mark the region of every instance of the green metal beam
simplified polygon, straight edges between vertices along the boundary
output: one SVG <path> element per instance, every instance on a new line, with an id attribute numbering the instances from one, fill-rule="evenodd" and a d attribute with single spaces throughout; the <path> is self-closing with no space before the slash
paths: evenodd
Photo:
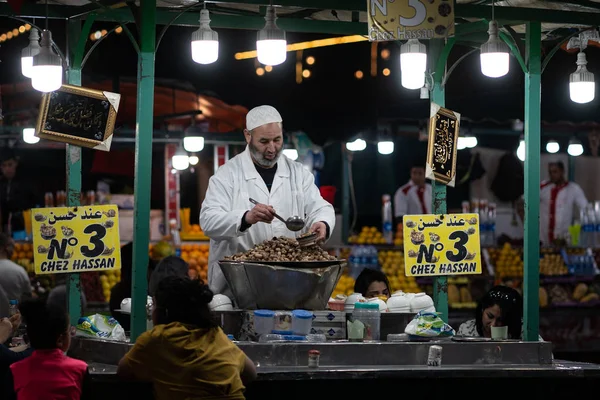
<path id="1" fill-rule="evenodd" d="M 526 40 L 526 48 L 528 63 L 528 69 L 525 75 L 525 102 L 524 139 L 526 148 L 525 171 L 525 196 L 524 251 L 524 341 L 537 341 L 539 326 L 539 226 L 540 182 L 541 121 L 541 66 L 542 62 L 541 49 L 541 24 L 537 22 L 527 23 Z"/>
<path id="2" fill-rule="evenodd" d="M 452 38 L 445 45 L 443 40 L 435 39 L 430 41 L 428 48 L 428 55 L 430 66 L 430 70 L 435 70 L 433 77 L 433 87 L 431 93 L 430 101 L 441 106 L 445 106 L 445 92 L 442 84 L 445 72 L 445 67 L 447 59 L 455 42 Z M 436 310 L 444 321 L 448 322 L 448 280 L 447 276 L 435 277 L 434 283 L 433 298 Z M 446 195 L 446 186 L 438 182 L 432 181 L 432 214 L 444 214 L 447 212 Z"/>
<path id="3" fill-rule="evenodd" d="M 132 290 L 131 341 L 135 341 L 147 328 L 147 316 L 146 312 L 147 296 L 147 268 L 149 259 L 148 250 L 150 232 L 149 227 L 152 161 L 152 143 L 154 96 L 156 28 L 156 0 L 145 0 L 140 2 L 139 15 L 140 51 L 138 58 L 136 119 L 136 142 L 135 149 L 134 208 L 135 212 L 134 219 Z"/>
<path id="4" fill-rule="evenodd" d="M 81 160 L 81 147 L 68 144 L 66 146 L 66 160 L 67 206 L 72 207 L 76 207 L 80 205 L 81 184 L 82 179 L 81 172 L 82 165 Z M 88 34 L 84 35 L 83 45 L 82 47 L 80 38 L 82 33 L 81 20 L 69 20 L 67 24 L 67 35 L 68 47 L 67 56 L 69 59 L 69 64 L 74 67 L 67 70 L 67 80 L 69 84 L 80 86 L 81 82 L 80 56 L 85 46 L 85 40 Z M 82 315 L 81 302 L 81 293 L 80 278 L 79 274 L 69 274 L 67 282 L 68 308 L 71 325 L 75 326 Z"/>
<path id="5" fill-rule="evenodd" d="M 600 14 L 587 12 L 577 12 L 557 10 L 542 9 L 518 7 L 495 7 L 495 19 L 506 21 L 508 25 L 512 24 L 534 22 L 541 22 L 563 24 L 594 25 L 598 25 L 600 18 Z M 470 18 L 491 18 L 491 7 L 484 5 L 456 4 L 455 9 L 455 14 L 457 17 Z"/>
<path id="6" fill-rule="evenodd" d="M 517 7 L 495 7 L 495 19 L 502 21 L 504 25 L 519 24 L 530 22 L 541 22 L 563 24 L 594 26 L 598 24 L 600 14 L 591 12 L 580 12 Z M 347 24 L 358 24 L 353 33 L 356 34 L 366 30 L 364 23 L 335 21 L 317 21 L 295 18 L 287 18 L 291 22 L 283 22 L 287 19 L 283 17 L 277 20 L 283 24 L 280 28 L 292 31 L 303 32 L 317 32 L 316 28 L 323 24 L 321 33 L 342 33 L 349 30 L 353 25 Z M 367 11 L 367 3 L 363 0 L 280 0 L 283 6 L 295 6 L 326 10 Z M 261 16 L 238 16 L 219 14 L 212 14 L 211 18 L 215 27 L 238 29 L 259 29 L 265 24 Z M 491 9 L 489 5 L 456 4 L 455 14 L 456 18 L 466 18 L 489 19 L 491 15 Z M 89 7 L 50 5 L 48 9 L 48 18 L 65 18 L 91 12 Z M 104 12 L 98 20 L 114 22 L 133 22 L 130 11 L 125 8 L 109 11 L 103 8 L 98 8 L 96 12 Z M 25 18 L 42 18 L 46 16 L 45 6 L 27 3 L 23 5 L 20 15 Z M 161 25 L 166 24 L 180 11 L 164 8 L 156 9 L 157 24 Z M 198 12 L 185 12 L 174 25 L 193 26 L 198 26 Z M 0 3 L 0 16 L 11 16 L 15 14 L 7 3 Z M 268 3 L 268 0 L 238 0 L 234 3 L 258 5 Z M 341 28 L 342 32 L 338 32 L 330 25 L 346 27 Z M 219 16 L 225 19 L 220 23 L 214 20 Z M 296 31 L 290 24 L 300 24 Z"/>

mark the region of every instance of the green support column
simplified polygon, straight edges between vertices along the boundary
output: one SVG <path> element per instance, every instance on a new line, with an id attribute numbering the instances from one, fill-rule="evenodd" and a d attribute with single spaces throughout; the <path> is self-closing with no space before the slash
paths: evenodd
<path id="1" fill-rule="evenodd" d="M 350 205 L 350 188 L 349 175 L 348 155 L 348 151 L 342 142 L 341 147 L 342 169 L 342 241 L 347 244 L 350 233 L 350 222 L 351 218 Z"/>
<path id="2" fill-rule="evenodd" d="M 67 206 L 72 207 L 76 207 L 80 205 L 81 182 L 81 147 L 68 144 L 66 146 L 66 160 Z M 81 72 L 80 65 L 75 60 L 82 60 L 83 54 L 78 54 L 78 48 L 77 43 L 81 36 L 81 20 L 70 20 L 68 23 L 68 41 L 69 51 L 67 52 L 70 62 L 71 67 L 67 71 L 67 82 L 72 85 L 81 86 Z M 67 281 L 68 305 L 68 309 L 72 326 L 76 325 L 79 318 L 82 314 L 80 296 L 81 298 L 81 290 L 79 274 L 70 274 Z M 86 33 L 84 40 L 88 37 Z"/>
<path id="3" fill-rule="evenodd" d="M 541 134 L 541 24 L 537 22 L 529 22 L 526 29 L 526 51 L 528 66 L 528 71 L 525 75 L 525 98 L 524 137 L 526 149 L 525 170 L 525 197 L 524 252 L 524 341 L 538 341 L 539 319 L 539 215 L 540 191 L 540 158 Z"/>
<path id="4" fill-rule="evenodd" d="M 153 120 L 155 59 L 156 25 L 156 0 L 142 0 L 140 4 L 139 13 L 140 52 L 138 56 L 137 93 L 136 126 L 135 167 L 135 203 L 133 249 L 131 341 L 135 341 L 146 330 L 147 265 L 149 260 L 148 251 L 150 233 L 149 229 L 151 182 L 152 152 Z"/>
<path id="5" fill-rule="evenodd" d="M 442 84 L 447 59 L 454 42 L 453 38 L 445 45 L 443 40 L 435 39 L 429 42 L 428 56 L 430 67 L 430 71 L 434 71 L 433 78 L 433 86 L 430 95 L 430 101 L 441 106 L 445 106 L 445 93 Z M 440 316 L 444 321 L 448 321 L 448 295 L 447 291 L 448 285 L 446 276 L 435 277 L 434 283 L 433 296 L 435 307 Z M 447 212 L 446 203 L 446 185 L 431 180 L 432 188 L 432 214 L 444 214 Z"/>

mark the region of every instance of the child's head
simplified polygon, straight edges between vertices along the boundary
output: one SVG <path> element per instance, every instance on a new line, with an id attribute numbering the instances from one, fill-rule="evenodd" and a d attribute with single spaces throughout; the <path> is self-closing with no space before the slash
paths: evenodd
<path id="1" fill-rule="evenodd" d="M 160 282 L 167 277 L 172 276 L 176 276 L 184 278 L 188 278 L 188 272 L 189 266 L 182 258 L 175 256 L 168 256 L 160 261 L 150 276 L 149 286 L 148 287 L 150 296 L 155 296 Z"/>
<path id="2" fill-rule="evenodd" d="M 380 296 L 390 297 L 390 286 L 387 277 L 383 272 L 367 268 L 365 268 L 356 279 L 354 290 L 355 293 L 361 293 L 366 298 L 372 298 Z"/>
<path id="3" fill-rule="evenodd" d="M 216 326 L 212 319 L 208 305 L 211 301 L 213 297 L 212 291 L 200 281 L 193 280 L 186 278 L 175 276 L 168 276 L 160 281 L 154 297 L 154 303 L 153 320 L 154 324 L 168 324 L 174 322 L 179 322 L 185 324 L 193 325 L 200 328 L 210 328 Z"/>
<path id="4" fill-rule="evenodd" d="M 31 345 L 34 349 L 39 350 L 60 349 L 66 352 L 69 348 L 71 339 L 69 329 L 70 325 L 68 316 L 61 307 L 52 304 L 48 304 L 38 299 L 24 301 L 19 307 L 25 323 L 27 324 L 27 333 Z"/>

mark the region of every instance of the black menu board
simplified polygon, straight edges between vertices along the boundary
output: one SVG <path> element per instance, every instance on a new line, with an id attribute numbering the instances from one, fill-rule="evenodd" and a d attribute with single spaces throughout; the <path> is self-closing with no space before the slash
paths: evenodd
<path id="1" fill-rule="evenodd" d="M 36 132 L 36 136 L 49 140 L 69 143 L 79 146 L 92 148 L 98 150 L 109 151 L 113 133 L 120 98 L 119 94 L 64 84 L 59 90 L 44 94 L 40 107 Z"/>
<path id="2" fill-rule="evenodd" d="M 431 108 L 431 114 L 429 126 L 428 149 L 426 171 L 426 177 L 452 187 L 455 186 L 456 170 L 457 145 L 459 134 L 460 114 L 439 106 L 439 105 L 432 103 Z"/>

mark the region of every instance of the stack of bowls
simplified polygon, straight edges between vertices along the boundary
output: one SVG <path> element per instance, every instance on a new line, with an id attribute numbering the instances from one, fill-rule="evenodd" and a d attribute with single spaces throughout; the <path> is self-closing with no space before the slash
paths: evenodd
<path id="1" fill-rule="evenodd" d="M 353 293 L 352 295 L 348 296 L 345 302 L 344 311 L 347 312 L 353 312 L 355 304 L 359 302 L 366 302 L 366 299 L 359 293 Z"/>

